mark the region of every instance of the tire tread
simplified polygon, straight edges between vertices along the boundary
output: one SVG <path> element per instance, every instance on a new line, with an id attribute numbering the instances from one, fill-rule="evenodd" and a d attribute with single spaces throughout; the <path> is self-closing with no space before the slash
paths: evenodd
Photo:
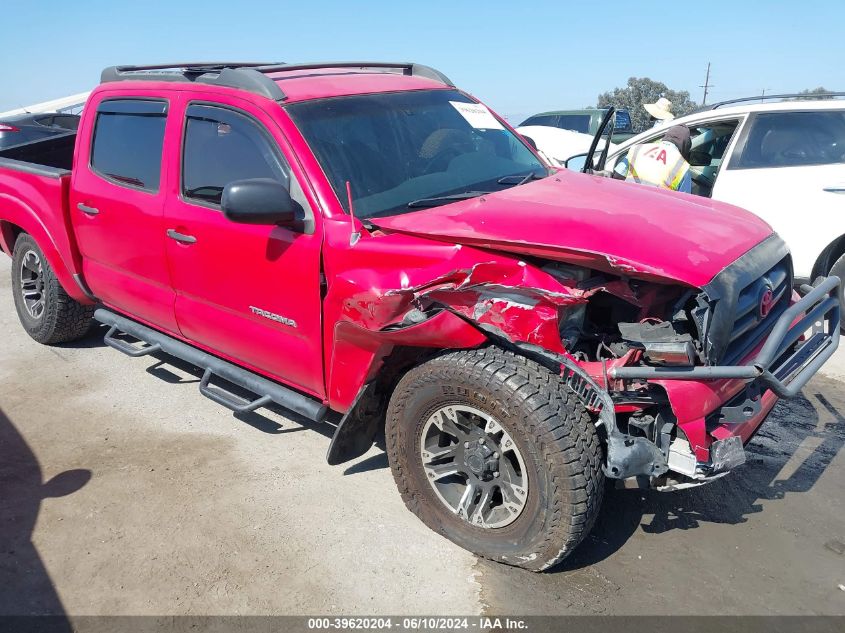
<path id="1" fill-rule="evenodd" d="M 39 343 L 50 345 L 75 341 L 85 337 L 90 330 L 95 306 L 81 304 L 71 297 L 61 285 L 40 247 L 30 235 L 23 232 L 16 241 L 13 255 L 12 284 L 15 306 L 22 324 L 29 335 Z M 15 273 L 24 250 L 35 250 L 42 262 L 45 285 L 45 311 L 41 318 L 33 325 L 28 324 L 32 319 L 26 312 L 19 294 L 18 283 Z"/>
<path id="2" fill-rule="evenodd" d="M 526 435 L 533 439 L 537 449 L 530 447 L 528 451 L 540 453 L 538 462 L 545 464 L 548 471 L 551 488 L 549 513 L 551 517 L 544 532 L 544 538 L 537 557 L 519 565 L 537 571 L 548 569 L 563 560 L 585 537 L 595 521 L 604 493 L 603 452 L 592 418 L 574 393 L 570 391 L 560 377 L 529 359 L 494 346 L 445 353 L 411 370 L 400 380 L 391 399 L 387 420 L 386 439 L 388 454 L 396 484 L 407 507 L 425 522 L 426 514 L 421 506 L 423 500 L 414 489 L 400 457 L 399 432 L 413 387 L 422 381 L 439 383 L 456 379 L 459 374 L 473 373 L 485 380 L 491 392 L 506 401 L 518 399 L 531 411 L 525 420 Z"/>

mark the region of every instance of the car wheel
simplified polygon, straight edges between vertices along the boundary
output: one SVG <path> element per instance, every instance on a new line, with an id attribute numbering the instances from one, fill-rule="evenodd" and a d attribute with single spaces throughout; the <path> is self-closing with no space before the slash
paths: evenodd
<path id="1" fill-rule="evenodd" d="M 20 321 L 25 330 L 34 340 L 44 344 L 53 344 L 78 340 L 87 334 L 91 325 L 94 307 L 80 304 L 68 295 L 60 284 L 42 251 L 33 238 L 27 234 L 21 234 L 16 241 L 13 253 L 11 279 L 15 306 Z"/>
<path id="2" fill-rule="evenodd" d="M 592 528 L 604 492 L 603 451 L 592 419 L 577 397 L 566 388 L 559 377 L 527 358 L 493 347 L 443 354 L 409 371 L 398 384 L 389 403 L 386 425 L 388 455 L 393 475 L 407 507 L 432 529 L 466 549 L 492 560 L 536 571 L 547 569 L 569 555 Z"/>

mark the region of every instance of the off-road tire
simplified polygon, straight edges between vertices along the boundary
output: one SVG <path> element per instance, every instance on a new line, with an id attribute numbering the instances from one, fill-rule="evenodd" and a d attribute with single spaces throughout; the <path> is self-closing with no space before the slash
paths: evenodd
<path id="1" fill-rule="evenodd" d="M 54 344 L 74 341 L 84 337 L 88 333 L 91 326 L 94 306 L 82 305 L 69 296 L 59 282 L 39 246 L 31 236 L 24 233 L 16 240 L 13 255 L 11 278 L 14 301 L 19 320 L 27 333 L 36 341 L 43 344 Z M 44 304 L 42 313 L 37 318 L 30 314 L 25 306 L 22 294 L 20 273 L 23 260 L 31 252 L 35 253 L 42 266 Z"/>
<path id="2" fill-rule="evenodd" d="M 841 281 L 839 289 L 839 299 L 842 310 L 845 311 L 845 254 L 843 254 L 833 265 L 830 271 L 830 275 L 839 277 L 840 281 Z M 841 330 L 845 333 L 845 322 L 841 326 Z"/>
<path id="3" fill-rule="evenodd" d="M 406 506 L 431 529 L 481 557 L 535 571 L 542 571 L 565 559 L 589 532 L 599 511 L 604 490 L 603 451 L 593 420 L 576 396 L 568 390 L 558 375 L 528 359 L 493 346 L 485 348 L 445 353 L 409 371 L 399 382 L 389 402 L 386 423 L 387 450 L 392 473 Z M 529 483 L 527 501 L 515 522 L 500 528 L 478 528 L 451 511 L 437 496 L 425 476 L 419 445 L 422 430 L 431 413 L 448 404 L 471 406 L 496 418 L 513 439 L 526 462 Z"/>

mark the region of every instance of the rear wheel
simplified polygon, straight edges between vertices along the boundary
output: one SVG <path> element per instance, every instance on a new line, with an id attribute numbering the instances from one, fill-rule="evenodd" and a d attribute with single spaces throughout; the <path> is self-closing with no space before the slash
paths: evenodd
<path id="1" fill-rule="evenodd" d="M 15 243 L 12 266 L 12 286 L 16 310 L 23 327 L 32 338 L 40 343 L 51 344 L 74 341 L 85 336 L 88 332 L 91 324 L 94 307 L 80 304 L 68 295 L 58 281 L 42 251 L 33 238 L 26 234 L 21 234 Z"/>
<path id="2" fill-rule="evenodd" d="M 534 362 L 494 347 L 444 354 L 408 372 L 399 383 L 389 405 L 386 430 L 388 454 L 393 474 L 406 505 L 430 528 L 480 556 L 537 571 L 548 568 L 566 557 L 591 530 L 603 495 L 602 450 L 592 419 L 577 398 L 563 385 L 559 377 Z"/>
<path id="3" fill-rule="evenodd" d="M 842 307 L 842 311 L 845 312 L 845 254 L 843 254 L 834 264 L 830 271 L 830 275 L 836 276 L 840 278 L 839 296 L 840 306 Z M 845 323 L 843 323 L 841 327 L 842 331 L 845 332 Z"/>

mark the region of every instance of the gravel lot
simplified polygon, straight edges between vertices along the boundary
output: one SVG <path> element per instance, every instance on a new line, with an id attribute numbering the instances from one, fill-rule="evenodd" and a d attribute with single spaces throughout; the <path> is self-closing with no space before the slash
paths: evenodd
<path id="1" fill-rule="evenodd" d="M 273 412 L 237 417 L 199 395 L 196 372 L 149 357 L 130 360 L 107 347 L 95 336 L 73 346 L 48 349 L 30 340 L 18 325 L 9 290 L 9 262 L 0 259 L 0 596 L 0 613 L 137 614 L 444 614 L 717 613 L 722 614 L 845 613 L 845 508 L 843 504 L 845 423 L 845 352 L 805 389 L 803 398 L 781 405 L 748 447 L 749 462 L 731 475 L 704 488 L 675 493 L 610 491 L 595 533 L 556 572 L 538 575 L 479 561 L 426 529 L 406 510 L 394 488 L 384 453 L 378 447 L 352 465 L 328 467 L 324 458 L 333 428 L 300 423 Z"/>

